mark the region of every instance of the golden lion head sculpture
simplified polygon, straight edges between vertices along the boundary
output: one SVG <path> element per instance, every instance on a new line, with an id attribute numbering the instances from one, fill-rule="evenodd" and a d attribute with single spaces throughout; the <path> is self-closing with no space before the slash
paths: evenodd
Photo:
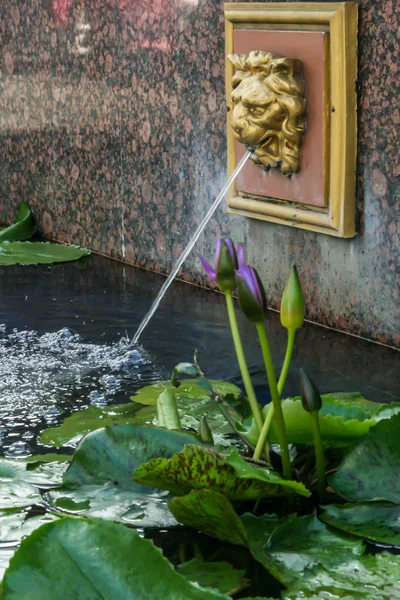
<path id="1" fill-rule="evenodd" d="M 236 70 L 232 80 L 233 87 L 232 98 L 234 105 L 231 122 L 235 137 L 252 151 L 251 160 L 268 171 L 272 167 L 279 167 L 283 174 L 289 176 L 298 171 L 300 167 L 300 153 L 303 135 L 305 131 L 306 101 L 305 84 L 301 75 L 301 60 L 286 58 L 262 51 L 253 51 L 248 54 L 229 54 L 228 58 Z"/>

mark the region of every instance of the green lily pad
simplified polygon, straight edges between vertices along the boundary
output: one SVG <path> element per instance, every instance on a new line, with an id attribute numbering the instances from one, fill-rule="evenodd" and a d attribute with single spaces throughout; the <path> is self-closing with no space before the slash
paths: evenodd
<path id="1" fill-rule="evenodd" d="M 363 503 L 338 505 L 329 505 L 322 507 L 323 511 L 320 517 L 324 522 L 347 533 L 387 545 L 400 546 L 400 506 L 395 504 L 382 502 L 367 502 Z"/>
<path id="2" fill-rule="evenodd" d="M 135 416 L 139 407 L 131 403 L 122 405 L 101 407 L 92 406 L 88 408 L 74 412 L 71 416 L 67 417 L 59 426 L 47 429 L 42 433 L 39 439 L 39 443 L 48 446 L 62 447 L 63 446 L 75 447 L 82 438 L 88 433 L 97 429 L 116 424 L 122 425 L 136 422 Z"/>
<path id="3" fill-rule="evenodd" d="M 379 421 L 390 418 L 400 412 L 400 403 L 382 404 L 369 401 L 359 393 L 335 393 L 322 395 L 322 407 L 319 418 L 322 439 L 325 447 L 345 447 L 351 445 L 367 434 Z M 303 409 L 300 396 L 283 400 L 282 405 L 289 442 L 294 444 L 313 445 L 313 440 L 311 420 L 307 412 Z M 238 430 L 242 431 L 254 445 L 257 440 L 256 436 L 257 432 L 250 418 L 242 425 L 238 424 Z M 279 443 L 276 427 L 276 422 L 273 418 L 269 438 L 270 443 Z M 269 406 L 263 408 L 264 418 L 267 413 Z"/>
<path id="4" fill-rule="evenodd" d="M 69 464 L 65 462 L 55 461 L 48 462 L 38 461 L 34 462 L 30 461 L 18 461 L 7 459 L 0 459 L 0 484 L 9 481 L 20 482 L 26 484 L 31 484 L 38 487 L 52 487 L 61 485 L 63 474 Z"/>
<path id="5" fill-rule="evenodd" d="M 29 239 L 33 236 L 36 230 L 31 212 L 27 204 L 23 202 L 19 204 L 15 218 L 14 223 L 7 227 L 3 228 L 0 232 L 0 243 L 7 241 L 16 241 Z"/>
<path id="6" fill-rule="evenodd" d="M 186 444 L 202 444 L 197 436 L 186 432 L 172 431 L 161 428 L 129 424 L 127 425 L 114 425 L 91 432 L 80 442 L 74 454 L 72 463 L 64 475 L 64 484 L 70 487 L 77 487 L 84 484 L 91 485 L 112 482 L 117 486 L 138 491 L 147 491 L 147 489 L 132 482 L 131 477 L 135 469 L 155 456 L 160 457 L 169 457 L 183 449 Z"/>
<path id="7" fill-rule="evenodd" d="M 21 540 L 29 535 L 35 530 L 44 524 L 54 521 L 57 517 L 50 514 L 42 515 L 28 518 L 28 513 L 24 511 L 5 510 L 7 511 L 0 511 L 0 580 L 2 579 L 5 571 L 8 567 L 10 560 L 14 554 Z"/>
<path id="8" fill-rule="evenodd" d="M 195 586 L 177 573 L 151 541 L 140 537 L 136 531 L 121 525 L 97 519 L 75 519 L 62 519 L 44 526 L 25 539 L 11 561 L 3 582 L 3 600 L 83 600 L 136 600 L 151 597 L 166 600 L 210 600 L 214 599 L 229 600 L 229 596 L 212 589 Z"/>
<path id="9" fill-rule="evenodd" d="M 291 584 L 304 575 L 305 570 L 321 565 L 325 568 L 335 570 L 337 565 L 350 561 L 362 554 L 365 549 L 362 541 L 330 529 L 314 515 L 308 515 L 289 519 L 285 522 L 276 526 L 271 533 L 274 520 L 266 520 L 262 517 L 258 519 L 259 523 L 257 534 L 256 522 L 254 517 L 250 522 L 252 534 L 248 536 L 250 550 L 255 558 L 273 575 L 286 586 Z"/>
<path id="10" fill-rule="evenodd" d="M 334 490 L 347 500 L 363 501 L 368 500 L 387 500 L 400 504 L 400 480 L 398 476 L 400 469 L 400 415 L 396 415 L 389 419 L 380 421 L 360 443 L 347 454 L 336 472 L 328 478 L 329 483 Z"/>
<path id="11" fill-rule="evenodd" d="M 169 505 L 170 510 L 177 520 L 184 525 L 203 532 L 204 533 L 234 544 L 247 545 L 247 535 L 240 519 L 229 500 L 222 494 L 206 489 L 192 490 L 188 495 L 181 497 L 175 497 Z"/>
<path id="12" fill-rule="evenodd" d="M 318 600 L 395 600 L 400 597 L 400 556 L 384 552 L 374 556 L 370 555 L 359 556 L 335 565 L 334 570 L 320 566 L 306 569 L 305 573 L 289 586 L 288 590 L 282 593 L 282 600 L 297 600 L 301 599 Z"/>
<path id="13" fill-rule="evenodd" d="M 24 265 L 47 264 L 62 262 L 68 262 L 78 260 L 83 257 L 90 255 L 90 250 L 82 248 L 78 246 L 58 244 L 49 242 L 8 241 L 5 241 L 0 244 L 0 264 L 7 266 L 18 264 Z"/>
<path id="14" fill-rule="evenodd" d="M 179 399 L 183 398 L 189 400 L 205 400 L 210 398 L 210 393 L 202 387 L 196 379 L 188 379 L 182 381 L 178 387 L 173 386 L 170 381 L 165 381 L 146 386 L 138 390 L 136 394 L 131 396 L 131 400 L 146 405 L 155 406 L 159 395 L 166 389 L 174 389 L 176 398 Z M 209 380 L 213 387 L 222 397 L 231 396 L 232 401 L 237 400 L 241 397 L 242 393 L 241 389 L 237 386 L 231 383 L 220 380 Z"/>
<path id="15" fill-rule="evenodd" d="M 213 588 L 224 594 L 233 595 L 243 590 L 249 585 L 249 581 L 244 576 L 246 571 L 233 568 L 232 565 L 225 561 L 213 562 L 208 562 L 197 559 L 192 559 L 191 561 L 181 564 L 176 568 L 177 572 L 188 580 L 201 586 Z"/>
<path id="16" fill-rule="evenodd" d="M 135 469 L 133 479 L 137 483 L 160 487 L 169 491 L 176 495 L 184 495 L 189 493 L 191 489 L 209 489 L 225 495 L 232 502 L 279 496 L 284 495 L 284 489 L 288 484 L 277 475 L 270 472 L 270 478 L 266 472 L 263 476 L 252 476 L 249 472 L 237 474 L 234 469 L 227 461 L 227 457 L 210 448 L 188 445 L 180 452 L 175 454 L 170 458 L 155 458 Z M 308 492 L 304 486 L 299 486 L 298 490 L 308 496 Z"/>
<path id="17" fill-rule="evenodd" d="M 52 491 L 45 495 L 49 504 L 49 508 L 57 514 L 68 514 L 94 518 L 100 518 L 142 528 L 167 528 L 176 527 L 178 523 L 169 510 L 167 502 L 167 493 L 165 492 L 149 495 L 138 493 L 115 486 L 112 482 L 102 485 L 85 485 L 73 490 Z"/>

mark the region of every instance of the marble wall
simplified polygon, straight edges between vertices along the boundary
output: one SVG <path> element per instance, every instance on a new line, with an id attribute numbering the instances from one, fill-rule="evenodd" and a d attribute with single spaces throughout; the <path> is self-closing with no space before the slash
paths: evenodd
<path id="1" fill-rule="evenodd" d="M 9 222 L 20 200 L 30 203 L 41 232 L 47 237 L 91 247 L 94 251 L 162 273 L 167 273 L 224 182 L 226 158 L 224 81 L 224 34 L 223 1 L 214 0 L 2 0 L 0 8 L 0 221 Z M 198 250 L 211 257 L 216 236 L 229 236 L 246 244 L 248 259 L 261 273 L 271 307 L 279 307 L 281 292 L 291 263 L 297 263 L 307 299 L 308 319 L 400 348 L 400 222 L 398 141 L 395 136 L 399 126 L 398 89 L 400 0 L 360 0 L 359 91 L 359 143 L 357 185 L 358 237 L 344 240 L 231 215 L 221 208 L 198 243 Z M 185 263 L 182 279 L 205 284 L 198 260 L 195 254 Z"/>

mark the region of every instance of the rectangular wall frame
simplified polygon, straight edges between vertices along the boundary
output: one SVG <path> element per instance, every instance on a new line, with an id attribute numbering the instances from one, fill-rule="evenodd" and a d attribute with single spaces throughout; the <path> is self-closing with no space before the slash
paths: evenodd
<path id="1" fill-rule="evenodd" d="M 266 30 L 271 31 L 326 32 L 325 78 L 323 105 L 324 130 L 323 161 L 324 196 L 319 206 L 270 197 L 238 192 L 234 182 L 228 194 L 228 212 L 345 238 L 353 237 L 355 233 L 355 187 L 357 138 L 356 91 L 357 69 L 357 25 L 358 11 L 356 2 L 335 3 L 225 3 L 226 56 L 234 51 L 234 30 L 247 29 L 249 37 L 255 31 Z M 233 65 L 226 59 L 227 136 L 228 140 L 228 176 L 232 173 L 238 161 L 237 146 L 230 123 Z"/>

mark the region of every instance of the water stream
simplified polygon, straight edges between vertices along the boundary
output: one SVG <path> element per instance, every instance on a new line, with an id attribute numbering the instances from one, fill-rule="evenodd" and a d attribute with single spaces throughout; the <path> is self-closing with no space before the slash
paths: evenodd
<path id="1" fill-rule="evenodd" d="M 238 165 L 221 190 L 214 202 L 209 209 L 191 238 L 187 246 L 176 262 L 171 272 L 165 281 L 155 299 L 149 310 L 141 322 L 137 331 L 132 340 L 132 344 L 136 344 L 145 328 L 156 311 L 162 299 L 175 278 L 184 262 L 189 255 L 201 234 L 212 216 L 224 197 L 228 190 L 248 159 L 251 153 L 247 150 Z"/>

